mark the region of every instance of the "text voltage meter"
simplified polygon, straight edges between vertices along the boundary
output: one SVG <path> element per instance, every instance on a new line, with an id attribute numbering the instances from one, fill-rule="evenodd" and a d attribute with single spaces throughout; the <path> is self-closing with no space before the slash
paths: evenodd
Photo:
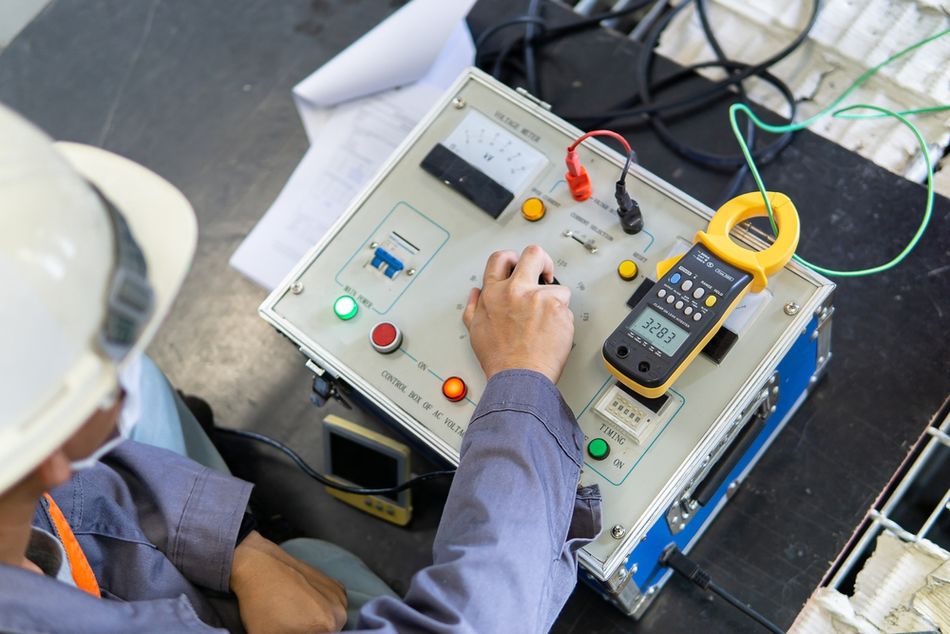
<path id="1" fill-rule="evenodd" d="M 775 192 L 768 193 L 778 231 L 775 242 L 763 251 L 753 251 L 739 246 L 730 239 L 729 233 L 737 224 L 754 217 L 768 215 L 760 192 L 750 192 L 729 200 L 714 215 L 706 231 L 697 232 L 695 243 L 685 254 L 660 262 L 657 266 L 657 282 L 606 340 L 603 347 L 603 357 L 608 370 L 630 389 L 649 398 L 661 397 L 715 334 L 746 292 L 759 292 L 766 287 L 768 277 L 784 267 L 794 254 L 799 238 L 798 214 L 791 200 L 783 194 Z"/>

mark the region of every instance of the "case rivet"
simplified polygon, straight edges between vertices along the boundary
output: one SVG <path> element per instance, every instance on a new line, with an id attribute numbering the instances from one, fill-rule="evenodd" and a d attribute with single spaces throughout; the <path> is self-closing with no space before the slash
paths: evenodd
<path id="1" fill-rule="evenodd" d="M 796 302 L 792 301 L 785 304 L 784 307 L 784 311 L 786 315 L 793 316 L 797 314 L 800 310 L 800 306 Z"/>
<path id="2" fill-rule="evenodd" d="M 293 294 L 298 295 L 302 293 L 304 289 L 304 285 L 300 281 L 296 281 L 291 285 L 290 289 Z"/>
<path id="3" fill-rule="evenodd" d="M 462 109 L 465 107 L 466 103 L 462 98 L 458 97 L 457 97 L 452 100 L 452 104 L 454 108 L 458 109 Z"/>
<path id="4" fill-rule="evenodd" d="M 612 537 L 616 539 L 621 539 L 625 536 L 626 530 L 622 525 L 618 524 L 612 527 L 611 532 Z"/>

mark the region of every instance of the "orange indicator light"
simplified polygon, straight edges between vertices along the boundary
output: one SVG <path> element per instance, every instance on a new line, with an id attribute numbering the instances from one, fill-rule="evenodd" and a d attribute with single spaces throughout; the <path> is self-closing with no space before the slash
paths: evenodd
<path id="1" fill-rule="evenodd" d="M 442 387 L 442 393 L 449 401 L 456 402 L 463 400 L 467 394 L 467 387 L 464 381 L 456 375 L 445 380 Z"/>

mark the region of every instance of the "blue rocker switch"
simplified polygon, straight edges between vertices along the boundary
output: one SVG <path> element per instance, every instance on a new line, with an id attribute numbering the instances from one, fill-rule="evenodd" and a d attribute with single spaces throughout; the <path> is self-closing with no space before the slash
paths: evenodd
<path id="1" fill-rule="evenodd" d="M 398 273 L 404 269 L 405 264 L 383 248 L 379 247 L 374 251 L 374 256 L 371 262 L 371 266 L 381 271 L 390 279 L 394 278 Z"/>

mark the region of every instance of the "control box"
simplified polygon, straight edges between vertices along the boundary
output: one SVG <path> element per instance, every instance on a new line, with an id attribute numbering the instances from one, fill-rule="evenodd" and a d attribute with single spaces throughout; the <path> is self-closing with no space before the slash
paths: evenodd
<path id="1" fill-rule="evenodd" d="M 399 429 L 444 460 L 457 465 L 461 440 L 486 383 L 461 318 L 470 287 L 480 286 L 485 262 L 492 251 L 539 244 L 554 258 L 556 280 L 572 289 L 571 308 L 575 316 L 575 345 L 558 385 L 586 437 L 582 484 L 598 484 L 604 498 L 604 532 L 580 552 L 581 576 L 630 616 L 641 615 L 669 574 L 657 563 L 663 548 L 673 541 L 686 551 L 727 500 L 727 490 L 743 477 L 824 370 L 829 359 L 832 283 L 793 262 L 771 277 L 766 291 L 743 294 L 722 327 L 662 396 L 651 399 L 630 389 L 609 372 L 601 357 L 605 342 L 649 293 L 666 307 L 672 277 L 654 287 L 657 263 L 690 250 L 697 232 L 706 228 L 713 211 L 637 165 L 627 178 L 628 189 L 643 210 L 644 229 L 634 236 L 622 232 L 612 193 L 625 158 L 597 141 L 587 141 L 576 149 L 591 178 L 593 197 L 576 203 L 564 179 L 564 151 L 582 133 L 549 112 L 546 105 L 470 68 L 416 128 L 344 214 L 261 305 L 260 315 L 295 343 L 324 382 L 342 382 Z M 752 250 L 768 246 L 751 228 L 738 227 L 732 237 Z M 643 342 L 659 344 L 650 324 Z M 692 311 L 711 309 L 703 296 Z"/>

